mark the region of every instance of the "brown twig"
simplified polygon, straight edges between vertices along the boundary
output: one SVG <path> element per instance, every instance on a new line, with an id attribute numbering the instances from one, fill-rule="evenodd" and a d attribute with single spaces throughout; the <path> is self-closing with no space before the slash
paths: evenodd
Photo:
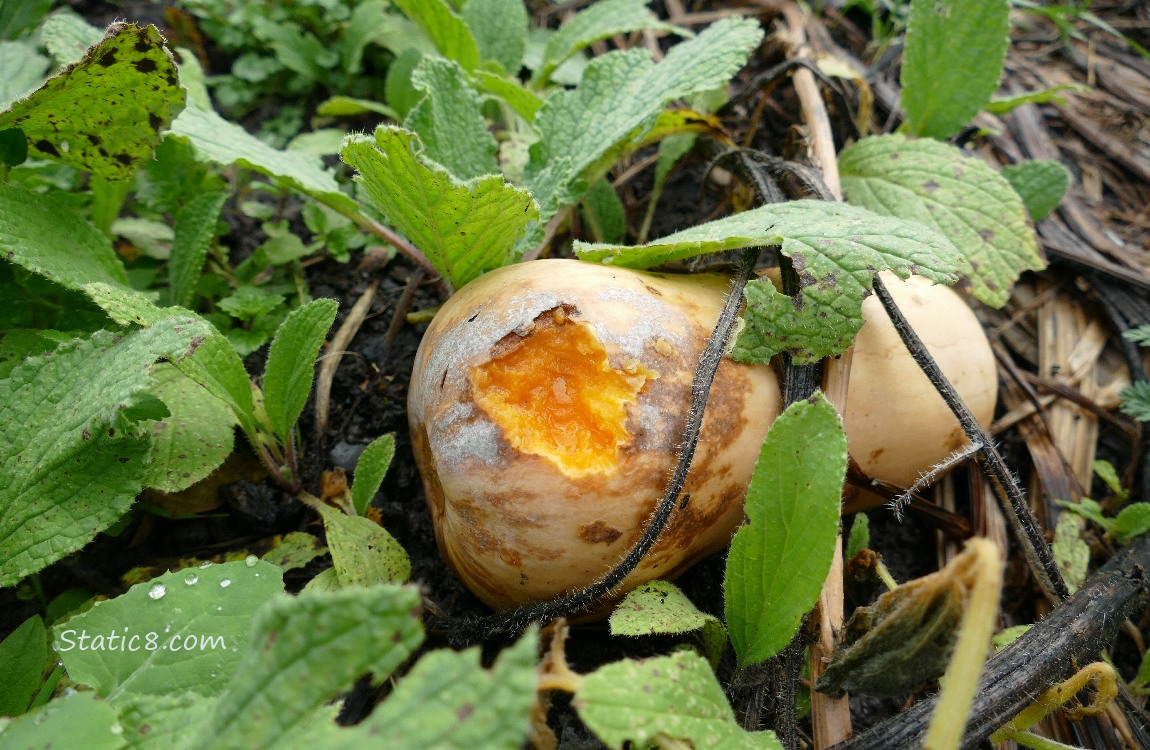
<path id="1" fill-rule="evenodd" d="M 322 436 L 326 431 L 328 423 L 330 407 L 331 389 L 335 373 L 347 347 L 356 334 L 365 319 L 380 286 L 380 280 L 376 279 L 368 287 L 353 306 L 328 346 L 328 352 L 322 359 L 316 382 L 315 417 L 317 434 Z"/>

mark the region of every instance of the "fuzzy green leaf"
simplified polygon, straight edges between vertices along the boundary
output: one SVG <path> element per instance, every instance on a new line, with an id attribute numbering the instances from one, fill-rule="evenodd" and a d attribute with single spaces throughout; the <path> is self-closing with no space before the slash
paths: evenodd
<path id="1" fill-rule="evenodd" d="M 1085 519 L 1072 512 L 1059 513 L 1052 550 L 1056 563 L 1066 579 L 1067 585 L 1072 593 L 1077 590 L 1086 579 L 1090 557 L 1090 547 L 1081 539 L 1081 533 L 1085 528 Z"/>
<path id="2" fill-rule="evenodd" d="M 911 135 L 946 139 L 958 132 L 989 102 L 998 85 L 1009 42 L 1009 21 L 1010 1 L 1002 0 L 911 0 L 901 78 L 903 88 L 901 102 L 906 114 L 908 130 Z"/>
<path id="3" fill-rule="evenodd" d="M 1031 219 L 1036 222 L 1041 220 L 1057 208 L 1069 186 L 1069 171 L 1059 162 L 1044 160 L 1029 160 L 1004 167 L 1001 172 L 1021 198 Z"/>
<path id="4" fill-rule="evenodd" d="M 222 118 L 214 111 L 191 105 L 172 123 L 171 135 L 185 139 L 191 144 L 199 158 L 222 165 L 237 164 L 254 170 L 271 178 L 282 186 L 301 192 L 334 207 L 354 209 L 354 201 L 340 191 L 332 173 L 324 168 L 318 156 L 302 151 L 285 151 L 271 147 L 239 126 Z"/>
<path id="5" fill-rule="evenodd" d="M 50 748 L 54 750 L 119 750 L 126 747 L 116 712 L 112 707 L 91 693 L 77 692 L 52 701 L 37 710 L 16 719 L 0 730 L 0 745 L 6 748 Z"/>
<path id="6" fill-rule="evenodd" d="M 463 183 L 434 165 L 420 162 L 421 147 L 415 134 L 397 128 L 379 127 L 373 137 L 351 137 L 342 152 L 343 159 L 360 172 L 359 179 L 372 203 L 431 260 L 446 282 L 455 290 L 483 272 L 513 262 L 515 242 L 523 235 L 527 222 L 538 218 L 538 210 L 529 192 L 509 185 L 497 174 Z"/>
<path id="7" fill-rule="evenodd" d="M 304 532 L 289 532 L 278 540 L 270 550 L 263 555 L 263 559 L 278 566 L 285 571 L 302 568 L 312 560 L 324 554 L 328 551 L 315 536 Z"/>
<path id="8" fill-rule="evenodd" d="M 51 14 L 44 22 L 40 30 L 41 43 L 51 56 L 56 67 L 61 68 L 80 61 L 91 47 L 98 45 L 105 36 L 104 28 L 91 25 L 79 15 L 70 9 L 63 9 Z"/>
<path id="9" fill-rule="evenodd" d="M 364 515 L 373 498 L 378 491 L 389 468 L 395 453 L 395 434 L 387 434 L 378 438 L 368 445 L 359 458 L 356 467 L 351 491 L 354 508 L 359 515 Z"/>
<path id="10" fill-rule="evenodd" d="M 572 703 L 584 722 L 611 750 L 621 750 L 628 741 L 639 747 L 645 747 L 657 737 L 688 741 L 695 750 L 781 750 L 782 746 L 772 732 L 747 732 L 740 727 L 719 683 L 706 660 L 691 651 L 682 651 L 673 655 L 640 661 L 625 660 L 606 665 L 586 676 Z"/>
<path id="11" fill-rule="evenodd" d="M 12 71 L 12 75 L 0 77 L 0 109 L 6 109 L 12 102 L 36 89 L 44 80 L 50 65 L 49 59 L 37 52 L 38 45 L 30 41 L 0 41 L 0 70 Z"/>
<path id="12" fill-rule="evenodd" d="M 462 15 L 474 38 L 483 61 L 495 61 L 508 75 L 517 76 L 521 66 L 525 49 L 529 19 L 523 0 L 469 0 L 462 10 Z"/>
<path id="13" fill-rule="evenodd" d="M 0 129 L 0 165 L 13 166 L 19 166 L 27 160 L 28 154 L 27 138 L 21 129 L 17 128 Z"/>
<path id="14" fill-rule="evenodd" d="M 538 111 L 542 107 L 543 101 L 538 95 L 526 88 L 516 79 L 503 75 L 483 70 L 475 71 L 474 78 L 475 84 L 483 91 L 502 100 L 508 106 L 527 121 L 533 121 Z"/>
<path id="15" fill-rule="evenodd" d="M 149 430 L 152 439 L 150 453 L 151 463 L 145 485 L 166 492 L 178 492 L 203 479 L 223 463 L 232 452 L 235 418 L 227 405 L 173 366 L 164 364 L 153 368 L 153 384 L 149 391 L 168 407 L 170 414 L 162 419 L 150 423 Z"/>
<path id="16" fill-rule="evenodd" d="M 1022 271 L 1045 268 L 1024 204 L 1006 179 L 980 159 L 966 156 L 954 146 L 926 139 L 909 140 L 899 135 L 866 138 L 843 150 L 839 160 L 843 190 L 849 201 L 881 213 L 916 221 L 939 231 L 964 251 L 968 265 L 963 272 L 968 276 L 976 299 L 998 308 L 1008 300 L 1011 288 Z"/>
<path id="17" fill-rule="evenodd" d="M 737 531 L 730 546 L 724 582 L 726 597 L 726 623 L 741 668 L 760 663 L 782 650 L 795 634 L 803 615 L 814 606 L 830 566 L 838 530 L 840 496 L 847 466 L 847 446 L 842 424 L 832 405 L 819 393 L 810 400 L 793 403 L 772 425 L 763 444 L 746 497 L 747 524 Z"/>
<path id="18" fill-rule="evenodd" d="M 443 56 L 458 63 L 467 71 L 475 70 L 480 61 L 480 51 L 475 39 L 462 18 L 456 14 L 445 0 L 395 0 L 395 4 L 429 36 Z"/>
<path id="19" fill-rule="evenodd" d="M 626 233 L 626 212 L 621 200 L 609 181 L 601 178 L 591 187 L 582 203 L 583 214 L 596 241 L 606 243 L 619 243 L 624 240 Z"/>
<path id="20" fill-rule="evenodd" d="M 247 639 L 252 617 L 265 603 L 283 595 L 282 572 L 270 563 L 241 561 L 173 571 L 136 585 L 115 599 L 96 603 L 92 608 L 53 627 L 56 648 L 73 681 L 93 687 L 98 694 L 114 703 L 121 697 L 140 694 L 165 695 L 191 690 L 208 697 L 223 692 L 250 648 Z"/>
<path id="21" fill-rule="evenodd" d="M 211 333 L 199 346 L 191 357 L 185 358 L 176 364 L 184 374 L 230 406 L 240 424 L 249 435 L 254 434 L 255 421 L 251 382 L 240 358 L 226 338 L 209 325 Z M 191 316 L 206 324 L 204 320 L 190 311 L 178 307 L 158 308 L 139 292 L 102 283 L 83 284 L 81 289 L 115 321 L 122 325 L 134 324 L 148 327 L 175 317 Z"/>
<path id="22" fill-rule="evenodd" d="M 38 194 L 16 185 L 0 183 L 0 255 L 12 262 L 71 289 L 79 289 L 83 283 L 102 281 L 109 284 L 126 286 L 128 282 L 126 273 L 108 238 L 73 210 L 50 196 Z"/>
<path id="23" fill-rule="evenodd" d="M 89 171 L 108 180 L 127 179 L 160 142 L 161 134 L 184 107 L 184 92 L 179 84 L 176 68 L 156 27 L 120 23 L 109 27 L 106 37 L 78 62 L 47 81 L 44 85 L 0 115 L 0 128 L 21 127 L 27 136 L 32 152 Z"/>
<path id="24" fill-rule="evenodd" d="M 26 712 L 40 686 L 41 679 L 49 658 L 47 631 L 39 615 L 34 615 L 26 620 L 0 642 L 0 716 L 17 716 Z"/>
<path id="25" fill-rule="evenodd" d="M 272 428 L 279 437 L 286 442 L 307 401 L 314 379 L 316 357 L 335 319 L 339 303 L 331 299 L 316 299 L 292 311 L 279 327 L 269 349 L 263 384 L 264 404 Z"/>
<path id="26" fill-rule="evenodd" d="M 51 10 L 54 3 L 50 0 L 9 0 L 0 6 L 0 40 L 10 40 L 19 38 L 26 32 L 30 31 L 40 24 L 44 17 Z"/>
<path id="27" fill-rule="evenodd" d="M 662 107 L 674 99 L 723 86 L 736 74 L 764 34 L 755 20 L 729 18 L 714 23 L 696 37 L 673 47 L 657 65 L 645 49 L 608 53 L 591 61 L 578 88 L 556 92 L 547 98 L 535 121 L 541 139 L 531 148 L 531 159 L 524 181 L 548 217 L 563 204 L 577 201 L 586 189 L 580 180 L 591 180 L 601 175 L 591 174 L 607 155 L 624 147 L 635 137 L 651 126 Z"/>
<path id="28" fill-rule="evenodd" d="M 850 530 L 847 547 L 844 556 L 846 560 L 850 560 L 863 550 L 869 548 L 870 542 L 869 519 L 864 513 L 858 513 L 854 517 Z"/>
<path id="29" fill-rule="evenodd" d="M 242 661 L 208 719 L 191 743 L 195 748 L 291 746 L 288 741 L 313 717 L 316 709 L 349 687 L 362 672 L 371 670 L 377 683 L 382 681 L 417 648 L 423 639 L 418 588 L 382 585 L 322 593 L 308 593 L 272 601 L 257 613 Z"/>
<path id="30" fill-rule="evenodd" d="M 903 278 L 914 272 L 939 283 L 954 283 L 959 262 L 957 251 L 944 237 L 916 222 L 876 215 L 865 209 L 845 204 L 805 200 L 781 204 L 771 204 L 688 229 L 641 246 L 628 247 L 574 243 L 579 257 L 629 267 L 643 268 L 687 257 L 761 245 L 779 245 L 783 254 L 791 258 L 803 284 L 800 304 L 775 291 L 769 281 L 754 281 L 745 288 L 748 301 L 747 324 L 737 340 L 731 356 L 740 361 L 766 362 L 779 351 L 790 350 L 801 363 L 844 352 L 863 323 L 861 306 L 877 272 L 888 268 Z"/>
<path id="31" fill-rule="evenodd" d="M 403 124 L 418 135 L 425 149 L 425 156 L 447 169 L 454 177 L 465 180 L 499 172 L 496 159 L 497 145 L 494 137 L 489 131 L 481 110 L 482 100 L 468 84 L 464 70 L 455 62 L 438 57 L 424 57 L 412 76 L 412 84 L 425 96 L 408 114 Z"/>
<path id="32" fill-rule="evenodd" d="M 490 671 L 481 668 L 479 647 L 460 652 L 439 650 L 426 654 L 398 684 L 390 696 L 362 724 L 343 734 L 342 742 L 333 744 L 331 749 L 354 750 L 372 744 L 398 750 L 519 750 L 527 738 L 531 708 L 536 694 L 535 652 L 538 640 L 532 631 L 500 653 Z"/>
<path id="33" fill-rule="evenodd" d="M 0 562 L 0 587 L 9 585 L 82 547 L 126 512 L 147 479 L 148 434 L 117 427 L 120 409 L 149 386 L 149 372 L 156 359 L 183 360 L 195 347 L 195 338 L 208 335 L 208 325 L 191 318 L 174 318 L 153 327 L 118 336 L 103 330 L 86 339 L 77 339 L 48 354 L 26 360 L 0 382 L 0 544 L 6 551 Z"/>
<path id="34" fill-rule="evenodd" d="M 204 723 L 214 702 L 195 692 L 187 691 L 160 695 L 133 692 L 118 699 L 116 704 L 128 750 L 187 750 L 190 736 L 194 729 Z"/>
<path id="35" fill-rule="evenodd" d="M 712 665 L 717 665 L 726 641 L 726 631 L 721 622 L 714 616 L 700 611 L 680 589 L 671 582 L 660 580 L 653 580 L 641 585 L 627 594 L 611 614 L 609 624 L 611 634 L 619 636 L 638 636 L 654 634 L 673 634 L 701 631 L 705 654 Z"/>
<path id="36" fill-rule="evenodd" d="M 175 305 L 186 306 L 191 305 L 207 254 L 215 235 L 216 226 L 227 195 L 221 192 L 210 192 L 197 195 L 179 212 L 175 224 L 175 235 L 169 262 L 170 302 Z"/>
<path id="37" fill-rule="evenodd" d="M 605 0 L 593 4 L 578 13 L 551 35 L 544 51 L 543 62 L 533 76 L 532 85 L 537 88 L 546 83 L 555 69 L 581 50 L 596 42 L 616 35 L 644 29 L 660 30 L 687 35 L 685 30 L 663 22 L 646 7 L 651 0 Z"/>
<path id="38" fill-rule="evenodd" d="M 385 529 L 366 517 L 348 515 L 321 502 L 315 506 L 323 519 L 335 572 L 341 587 L 370 586 L 380 583 L 402 583 L 409 579 L 411 572 L 411 562 L 405 550 Z"/>

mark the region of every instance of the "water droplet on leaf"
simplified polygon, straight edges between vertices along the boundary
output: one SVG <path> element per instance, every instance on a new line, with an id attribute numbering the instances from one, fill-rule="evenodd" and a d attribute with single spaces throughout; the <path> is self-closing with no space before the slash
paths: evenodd
<path id="1" fill-rule="evenodd" d="M 156 583 L 148 590 L 148 597 L 154 600 L 158 600 L 164 597 L 167 590 L 164 584 Z"/>

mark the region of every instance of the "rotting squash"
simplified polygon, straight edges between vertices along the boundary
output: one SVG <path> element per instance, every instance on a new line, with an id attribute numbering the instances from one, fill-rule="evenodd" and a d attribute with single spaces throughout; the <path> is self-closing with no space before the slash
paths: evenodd
<path id="1" fill-rule="evenodd" d="M 549 599 L 585 586 L 610 570 L 639 538 L 669 478 L 688 415 L 692 375 L 721 308 L 730 280 L 716 275 L 681 276 L 634 271 L 573 260 L 542 260 L 499 268 L 466 285 L 447 301 L 428 327 L 415 360 L 408 405 L 412 441 L 442 554 L 468 587 L 490 606 L 501 609 Z M 660 540 L 618 590 L 619 594 L 647 580 L 672 577 L 726 544 L 743 518 L 742 501 L 764 436 L 780 409 L 779 387 L 773 368 L 722 360 L 713 385 L 685 494 L 690 501 L 676 511 Z M 856 370 L 874 367 L 867 356 L 856 355 Z M 944 446 L 923 468 L 949 452 Z M 851 399 L 858 387 L 852 374 Z M 851 440 L 851 414 L 845 427 Z"/>

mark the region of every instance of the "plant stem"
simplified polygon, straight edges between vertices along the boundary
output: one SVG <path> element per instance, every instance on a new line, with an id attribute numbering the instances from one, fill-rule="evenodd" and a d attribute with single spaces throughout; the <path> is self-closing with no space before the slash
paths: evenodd
<path id="1" fill-rule="evenodd" d="M 962 750 L 974 750 L 1006 721 L 1029 705 L 1034 697 L 1077 670 L 1076 665 L 1094 660 L 1101 650 L 1109 646 L 1125 620 L 1150 601 L 1150 585 L 1145 572 L 1150 566 L 1150 534 L 1143 534 L 1108 562 L 1068 600 L 1062 603 L 1007 648 L 988 661 L 977 688 L 961 746 Z M 834 750 L 884 750 L 922 745 L 927 723 L 935 711 L 938 699 L 934 698 L 922 702 L 882 723 L 836 746 Z"/>
<path id="2" fill-rule="evenodd" d="M 353 221 L 356 225 L 391 245 L 419 266 L 433 275 L 438 276 L 438 271 L 428 258 L 416 247 L 410 242 L 392 229 L 358 211 L 350 210 L 338 205 L 324 204 Z"/>
<path id="3" fill-rule="evenodd" d="M 1030 509 L 1014 476 L 988 436 L 971 413 L 900 311 L 880 278 L 876 274 L 873 285 L 875 293 L 907 349 L 945 401 L 971 442 L 983 446 L 979 452 L 979 464 L 990 478 L 996 494 L 1003 506 L 1032 570 L 1047 596 L 1054 603 L 1068 598 L 1070 593 L 1037 521 Z"/>
<path id="4" fill-rule="evenodd" d="M 484 617 L 472 618 L 448 623 L 452 639 L 461 644 L 471 643 L 497 632 L 519 632 L 531 623 L 549 620 L 569 613 L 588 609 L 612 593 L 638 566 L 647 553 L 658 541 L 676 508 L 688 501 L 689 495 L 680 500 L 698 441 L 711 385 L 733 331 L 743 299 L 743 289 L 750 277 L 761 250 L 755 248 L 744 251 L 722 311 L 697 365 L 691 386 L 691 404 L 676 466 L 663 496 L 656 506 L 639 540 L 627 553 L 618 565 L 597 581 L 585 588 L 558 598 L 521 607 L 512 611 Z"/>

